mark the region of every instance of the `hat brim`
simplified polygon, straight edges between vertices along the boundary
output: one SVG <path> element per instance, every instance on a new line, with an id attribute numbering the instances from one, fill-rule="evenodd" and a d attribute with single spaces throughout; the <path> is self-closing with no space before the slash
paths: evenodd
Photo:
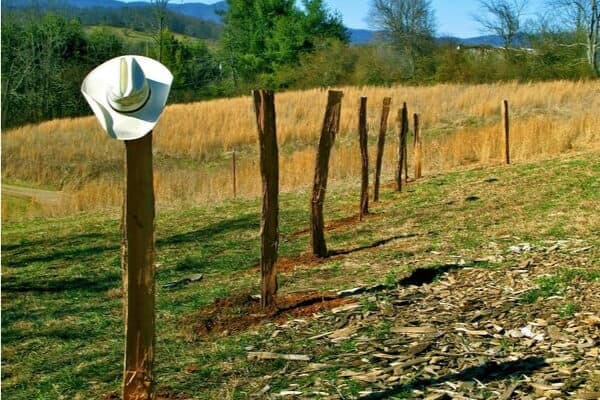
<path id="1" fill-rule="evenodd" d="M 106 62 L 96 68 L 87 75 L 82 84 L 81 91 L 98 119 L 102 127 L 111 137 L 121 140 L 133 140 L 144 136 L 150 132 L 156 125 L 166 104 L 173 79 L 171 72 L 163 65 L 157 61 L 143 56 L 123 56 L 135 58 L 144 73 L 150 88 L 149 98 L 141 108 L 135 111 L 125 113 L 114 110 L 110 105 L 107 98 L 108 83 L 113 81 L 119 70 L 121 57 L 117 57 Z"/>

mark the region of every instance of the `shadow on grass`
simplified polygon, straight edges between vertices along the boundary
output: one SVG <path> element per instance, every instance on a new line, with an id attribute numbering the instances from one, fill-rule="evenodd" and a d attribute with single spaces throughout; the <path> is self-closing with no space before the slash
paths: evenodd
<path id="1" fill-rule="evenodd" d="M 200 229 L 180 234 L 173 235 L 165 238 L 158 239 L 156 243 L 158 247 L 166 246 L 176 244 L 205 241 L 209 241 L 213 236 L 219 236 L 231 233 L 235 231 L 254 230 L 260 229 L 260 217 L 256 214 L 248 214 L 238 218 L 227 219 L 204 227 Z"/>
<path id="2" fill-rule="evenodd" d="M 484 383 L 506 379 L 510 379 L 516 377 L 529 374 L 547 366 L 545 359 L 541 357 L 530 357 L 522 359 L 503 362 L 489 361 L 480 365 L 466 368 L 457 373 L 449 374 L 433 379 L 417 379 L 409 383 L 395 385 L 382 391 L 373 393 L 359 398 L 362 400 L 369 400 L 386 399 L 399 394 L 416 389 L 422 390 L 430 386 L 452 381 L 471 381 L 476 379 Z"/>
<path id="3" fill-rule="evenodd" d="M 92 268 L 95 262 L 106 258 L 108 252 L 113 252 L 116 258 L 120 249 L 119 232 L 109 234 L 93 233 L 32 241 L 25 241 L 21 243 L 2 246 L 4 259 L 3 264 L 12 268 L 33 267 L 27 272 L 16 272 L 2 281 L 2 289 L 8 292 L 57 292 L 73 290 L 83 290 L 93 292 L 105 291 L 121 284 L 120 271 L 96 272 L 89 275 L 71 274 L 68 264 L 75 261 L 83 266 Z M 260 219 L 252 213 L 238 218 L 226 219 L 194 231 L 170 236 L 156 241 L 157 250 L 170 245 L 183 245 L 187 243 L 199 243 L 207 254 L 218 254 L 218 247 L 231 248 L 231 242 L 240 243 L 236 236 L 237 232 L 260 229 Z M 221 268 L 228 265 L 247 264 L 239 261 L 252 255 L 252 253 L 242 249 L 232 257 L 208 258 L 187 257 L 177 263 L 175 267 L 179 270 L 205 269 L 210 267 Z M 48 276 L 47 263 L 61 263 L 60 267 L 63 271 L 57 276 Z"/>
<path id="4" fill-rule="evenodd" d="M 350 249 L 332 250 L 328 252 L 328 256 L 330 257 L 344 255 L 348 255 L 353 253 L 375 248 L 386 244 L 396 240 L 405 239 L 415 237 L 419 235 L 415 234 L 405 234 L 403 235 L 398 235 L 383 239 L 377 241 L 371 244 L 365 245 Z"/>
<path id="5" fill-rule="evenodd" d="M 82 290 L 90 292 L 98 292 L 105 291 L 112 288 L 118 287 L 121 283 L 121 276 L 117 273 L 107 273 L 102 276 L 76 277 L 67 277 L 63 279 L 59 279 L 40 281 L 42 280 L 23 282 L 23 280 L 11 279 L 7 278 L 2 281 L 2 290 L 8 292 L 45 292 L 49 293 L 76 290 Z"/>
<path id="6" fill-rule="evenodd" d="M 105 252 L 116 251 L 120 248 L 120 234 L 116 232 L 110 234 L 92 233 L 54 238 L 50 238 L 46 240 L 26 241 L 16 244 L 2 245 L 2 251 L 5 256 L 3 263 L 13 268 L 25 267 L 30 264 L 39 262 L 44 263 L 59 261 L 71 261 L 102 257 Z M 175 244 L 181 244 L 193 242 L 209 242 L 212 237 L 242 230 L 258 230 L 260 226 L 260 221 L 257 215 L 252 214 L 239 218 L 224 220 L 197 230 L 156 240 L 157 248 Z M 106 244 L 98 244 L 99 240 Z"/>
<path id="7" fill-rule="evenodd" d="M 50 262 L 60 260 L 66 261 L 97 257 L 107 251 L 119 249 L 118 238 L 117 234 L 89 233 L 85 234 L 60 237 L 52 237 L 45 240 L 41 240 L 29 241 L 25 240 L 17 244 L 2 245 L 2 252 L 5 257 L 2 264 L 15 268 L 24 267 L 32 263 L 41 262 Z"/>

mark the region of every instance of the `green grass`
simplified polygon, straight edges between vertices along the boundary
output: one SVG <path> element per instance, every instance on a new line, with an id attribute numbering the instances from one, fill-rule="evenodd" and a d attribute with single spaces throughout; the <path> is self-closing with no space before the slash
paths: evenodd
<path id="1" fill-rule="evenodd" d="M 585 269 L 577 268 L 571 269 L 560 269 L 554 274 L 549 276 L 541 277 L 536 280 L 537 287 L 526 292 L 522 295 L 521 299 L 523 303 L 530 304 L 534 303 L 540 298 L 544 299 L 553 296 L 560 296 L 564 294 L 568 287 L 575 279 L 579 279 L 590 282 L 596 281 L 600 279 L 600 268 Z M 574 308 L 565 304 L 567 311 L 562 310 L 560 314 L 568 314 L 568 310 Z"/>
<path id="2" fill-rule="evenodd" d="M 456 261 L 455 255 L 470 260 L 493 254 L 485 245 L 495 241 L 502 251 L 521 241 L 539 242 L 546 239 L 582 238 L 598 252 L 599 207 L 600 165 L 597 153 L 536 163 L 457 172 L 425 179 L 409 186 L 410 192 L 397 193 L 384 189 L 381 203 L 371 205 L 373 214 L 363 222 L 327 232 L 329 249 L 348 251 L 312 268 L 302 268 L 280 275 L 281 292 L 340 289 L 373 283 L 390 284 L 415 267 L 433 267 Z M 123 346 L 118 212 L 111 211 L 19 223 L 2 224 L 2 394 L 11 399 L 99 398 L 119 389 Z M 156 372 L 159 390 L 195 399 L 245 398 L 261 389 L 253 386 L 263 377 L 286 368 L 282 361 L 248 362 L 245 356 L 247 346 L 263 347 L 250 332 L 210 339 L 199 338 L 189 317 L 215 298 L 241 292 L 259 292 L 259 275 L 254 270 L 259 260 L 260 201 L 256 199 L 244 199 L 182 210 L 157 210 L 157 341 Z M 308 251 L 309 235 L 295 233 L 308 228 L 308 193 L 298 192 L 281 195 L 280 209 L 281 228 L 280 257 L 295 257 Z M 528 302 L 563 292 L 573 280 L 598 280 L 599 271 L 558 265 L 556 274 L 539 280 Z M 358 184 L 332 183 L 325 206 L 327 221 L 354 215 L 358 207 Z M 277 338 L 280 351 L 302 352 L 307 344 L 283 332 Z M 203 281 L 169 290 L 161 285 L 197 272 L 205 274 Z M 349 379 L 343 394 L 358 393 L 363 386 Z M 336 351 L 353 351 L 357 345 L 351 339 L 342 342 Z M 312 349 L 315 360 L 330 355 L 330 349 Z M 576 304 L 564 303 L 564 316 L 576 312 Z M 290 382 L 282 379 L 272 383 L 283 390 Z M 262 328 L 265 338 L 276 328 L 269 326 Z M 373 327 L 384 335 L 388 326 Z M 466 201 L 471 194 L 479 197 L 479 201 Z M 497 177 L 499 182 L 487 183 L 489 176 Z M 379 307 L 375 301 L 365 307 Z M 335 376 L 335 369 L 323 372 Z M 376 241 L 384 244 L 370 248 Z"/>

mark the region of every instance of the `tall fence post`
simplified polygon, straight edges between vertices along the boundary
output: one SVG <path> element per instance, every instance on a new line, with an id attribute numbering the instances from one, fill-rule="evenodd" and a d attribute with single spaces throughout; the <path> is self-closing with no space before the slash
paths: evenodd
<path id="1" fill-rule="evenodd" d="M 422 146 L 421 129 L 419 119 L 419 114 L 415 113 L 413 117 L 414 119 L 414 172 L 415 179 L 420 179 L 422 176 Z"/>
<path id="2" fill-rule="evenodd" d="M 405 168 L 406 146 L 406 140 L 408 129 L 408 114 L 407 105 L 404 101 L 402 109 L 398 113 L 399 136 L 398 141 L 398 150 L 397 155 L 398 163 L 396 171 L 396 190 L 401 193 L 402 190 L 402 172 Z"/>
<path id="3" fill-rule="evenodd" d="M 508 100 L 504 100 L 502 105 L 504 138 L 505 148 L 505 160 L 507 165 L 511 164 L 510 163 L 510 126 L 509 109 L 509 105 Z"/>
<path id="4" fill-rule="evenodd" d="M 122 263 L 124 287 L 125 351 L 125 358 L 123 388 L 123 399 L 151 399 L 154 391 L 154 365 L 155 327 L 154 230 L 155 210 L 152 161 L 152 132 L 139 139 L 125 141 L 126 155 L 126 183 L 124 207 L 123 230 L 125 234 L 122 245 Z"/>
<path id="5" fill-rule="evenodd" d="M 374 192 L 373 201 L 375 202 L 379 201 L 379 197 L 380 181 L 381 173 L 384 151 L 385 141 L 385 137 L 387 132 L 389 112 L 390 112 L 391 98 L 386 96 L 383 101 L 383 105 L 380 123 L 380 127 L 378 139 L 377 150 L 375 173 L 374 182 Z"/>
<path id="6" fill-rule="evenodd" d="M 262 182 L 263 195 L 261 225 L 261 256 L 260 260 L 261 272 L 261 306 L 265 308 L 274 305 L 277 288 L 277 277 L 276 264 L 278 253 L 278 224 L 279 204 L 278 200 L 279 188 L 279 164 L 276 131 L 276 120 L 274 92 L 266 90 L 254 90 L 253 94 L 259 140 L 260 160 L 260 167 Z"/>
<path id="7" fill-rule="evenodd" d="M 324 225 L 323 208 L 326 191 L 328 175 L 330 154 L 339 128 L 343 92 L 339 91 L 329 91 L 327 104 L 316 156 L 315 171 L 311 203 L 311 242 L 313 254 L 317 257 L 328 257 L 328 252 L 324 235 Z"/>
<path id="8" fill-rule="evenodd" d="M 234 200 L 237 196 L 237 188 L 236 159 L 236 153 L 235 148 L 232 152 L 232 178 L 233 194 Z"/>
<path id="9" fill-rule="evenodd" d="M 369 198 L 368 193 L 368 188 L 369 184 L 368 180 L 368 140 L 367 117 L 367 97 L 362 96 L 360 100 L 359 121 L 359 140 L 361 155 L 361 190 L 360 205 L 359 220 L 362 220 L 364 216 L 369 213 L 368 202 Z"/>

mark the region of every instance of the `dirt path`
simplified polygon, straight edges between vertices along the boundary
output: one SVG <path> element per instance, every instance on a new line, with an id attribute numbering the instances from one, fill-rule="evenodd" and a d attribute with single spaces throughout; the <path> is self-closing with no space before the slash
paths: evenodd
<path id="1" fill-rule="evenodd" d="M 60 191 L 51 191 L 18 186 L 8 185 L 2 184 L 1 188 L 2 192 L 2 195 L 30 198 L 35 200 L 41 203 L 46 203 L 55 204 L 60 202 L 65 196 L 64 192 Z"/>

